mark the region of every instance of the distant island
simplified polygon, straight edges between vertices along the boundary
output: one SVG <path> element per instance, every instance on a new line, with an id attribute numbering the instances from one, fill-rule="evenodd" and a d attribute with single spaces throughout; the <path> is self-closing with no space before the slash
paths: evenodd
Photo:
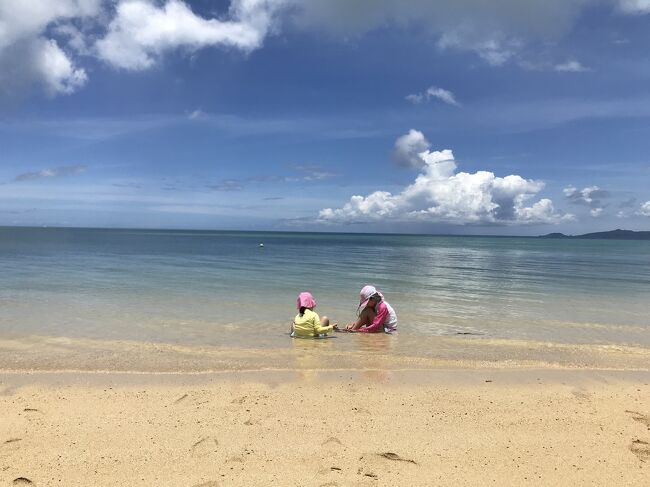
<path id="1" fill-rule="evenodd" d="M 607 239 L 630 240 L 650 240 L 650 231 L 636 231 L 618 229 L 610 231 L 590 233 L 572 236 L 556 232 L 541 236 L 538 238 L 565 239 Z"/>

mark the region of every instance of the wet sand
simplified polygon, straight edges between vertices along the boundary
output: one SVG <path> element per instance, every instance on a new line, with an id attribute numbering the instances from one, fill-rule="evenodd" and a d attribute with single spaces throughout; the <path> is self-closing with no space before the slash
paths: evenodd
<path id="1" fill-rule="evenodd" d="M 325 371 L 303 370 L 181 374 L 62 372 L 0 372 L 0 485 L 73 486 L 172 486 L 207 487 L 239 485 L 369 486 L 420 485 L 647 485 L 650 474 L 650 373 L 646 371 L 557 370 L 546 368 L 459 368 L 395 372 L 387 370 Z"/>

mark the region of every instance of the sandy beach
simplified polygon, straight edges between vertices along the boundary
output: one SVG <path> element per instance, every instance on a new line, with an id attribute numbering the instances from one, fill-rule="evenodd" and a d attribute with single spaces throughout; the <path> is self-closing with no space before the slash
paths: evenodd
<path id="1" fill-rule="evenodd" d="M 514 368 L 425 370 L 421 371 L 264 371 L 185 374 L 62 372 L 3 372 L 0 377 L 0 485 L 168 486 L 285 485 L 324 486 L 369 485 L 647 485 L 650 474 L 650 372 Z"/>

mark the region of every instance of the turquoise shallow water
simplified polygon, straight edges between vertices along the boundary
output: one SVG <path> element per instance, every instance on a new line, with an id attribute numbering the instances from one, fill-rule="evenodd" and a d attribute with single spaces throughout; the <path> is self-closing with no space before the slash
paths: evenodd
<path id="1" fill-rule="evenodd" d="M 230 232 L 1 228 L 0 233 L 0 334 L 15 336 L 40 335 L 248 347 L 274 348 L 286 346 L 288 324 L 295 312 L 295 297 L 302 289 L 312 291 L 318 302 L 317 311 L 342 324 L 353 319 L 359 290 L 367 282 L 380 288 L 399 314 L 399 334 L 414 343 L 432 336 L 465 336 L 480 339 L 650 346 L 650 241 L 552 240 L 530 238 Z"/>

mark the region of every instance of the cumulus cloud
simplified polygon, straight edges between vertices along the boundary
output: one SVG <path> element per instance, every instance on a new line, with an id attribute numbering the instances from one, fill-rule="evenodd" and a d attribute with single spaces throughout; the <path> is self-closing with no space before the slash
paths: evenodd
<path id="1" fill-rule="evenodd" d="M 299 24 L 309 27 L 322 27 L 343 38 L 364 33 L 390 24 L 416 30 L 435 39 L 439 48 L 460 50 L 473 52 L 488 63 L 497 66 L 502 65 L 520 53 L 528 42 L 557 40 L 569 31 L 583 8 L 590 4 L 590 0 L 497 0 L 490 2 L 479 0 L 412 0 L 397 2 L 393 0 L 363 0 L 352 2 L 348 0 L 291 0 L 298 7 L 294 13 Z"/>
<path id="2" fill-rule="evenodd" d="M 406 100 L 414 104 L 419 104 L 428 101 L 432 98 L 438 99 L 450 105 L 459 106 L 454 94 L 447 90 L 433 86 L 430 86 L 425 92 L 421 93 L 411 94 L 406 96 Z"/>
<path id="3" fill-rule="evenodd" d="M 88 167 L 84 165 L 71 165 L 67 166 L 61 166 L 53 168 L 45 169 L 38 171 L 22 173 L 15 177 L 14 181 L 17 182 L 53 178 L 60 177 L 84 172 Z"/>
<path id="4" fill-rule="evenodd" d="M 645 14 L 650 13 L 650 0 L 619 0 L 619 7 L 624 13 L 631 14 Z"/>
<path id="5" fill-rule="evenodd" d="M 417 130 L 411 129 L 408 133 L 397 138 L 394 148 L 393 157 L 397 164 L 404 167 L 419 168 L 423 167 L 425 163 L 420 155 L 430 148 L 430 144 L 426 139 L 423 133 Z"/>
<path id="6" fill-rule="evenodd" d="M 486 37 L 478 36 L 474 33 L 465 32 L 467 28 L 460 28 L 453 31 L 443 33 L 438 42 L 438 46 L 442 49 L 455 48 L 461 50 L 468 50 L 473 51 L 481 58 L 491 66 L 500 66 L 506 63 L 520 51 L 524 47 L 524 42 L 520 39 L 512 37 L 508 37 L 501 32 L 491 33 L 491 37 Z"/>
<path id="7" fill-rule="evenodd" d="M 62 47 L 57 40 L 46 35 L 48 26 L 58 24 L 60 34 L 66 37 L 65 25 L 73 19 L 81 20 L 99 15 L 101 8 L 101 0 L 58 0 L 54 2 L 47 0 L 24 0 L 20 1 L 0 1 L 0 94 L 12 94 L 28 85 L 39 83 L 47 93 L 51 95 L 72 93 L 85 84 L 87 77 L 85 70 L 79 67 L 69 51 L 68 46 Z M 68 41 L 74 44 L 69 35 L 67 35 Z"/>
<path id="8" fill-rule="evenodd" d="M 194 13 L 185 1 L 178 0 L 47 0 L 0 0 L 0 94 L 12 94 L 28 84 L 38 83 L 51 95 L 72 93 L 84 85 L 88 78 L 86 70 L 79 66 L 83 56 L 95 56 L 115 67 L 132 70 L 150 69 L 168 50 L 183 49 L 191 52 L 209 46 L 222 46 L 249 52 L 260 47 L 264 39 L 275 26 L 275 14 L 287 0 L 232 0 L 227 14 L 221 18 L 204 18 Z"/>
<path id="9" fill-rule="evenodd" d="M 337 209 L 327 208 L 320 211 L 319 218 L 320 222 L 341 223 L 367 223 L 383 221 L 416 221 L 445 222 L 457 224 L 513 224 L 556 223 L 573 219 L 573 215 L 557 213 L 550 199 L 542 199 L 529 203 L 544 187 L 544 182 L 525 179 L 517 175 L 498 177 L 491 172 L 481 171 L 474 173 L 459 172 L 451 150 L 433 151 L 426 149 L 419 153 L 422 170 L 413 183 L 397 195 L 386 191 L 376 191 L 366 196 L 355 195 L 342 207 Z M 426 142 L 420 132 L 412 130 L 407 134 L 413 141 Z"/>
<path id="10" fill-rule="evenodd" d="M 641 205 L 638 213 L 643 216 L 647 216 L 650 217 L 650 201 L 647 201 Z"/>
<path id="11" fill-rule="evenodd" d="M 568 186 L 564 188 L 563 192 L 570 204 L 589 206 L 591 216 L 596 217 L 600 216 L 604 210 L 604 204 L 602 200 L 610 197 L 611 196 L 609 192 L 600 188 L 597 186 L 591 186 L 580 189 L 573 186 Z"/>
<path id="12" fill-rule="evenodd" d="M 308 28 L 320 27 L 344 38 L 365 33 L 388 25 L 405 27 L 430 36 L 435 39 L 439 48 L 473 52 L 491 66 L 501 66 L 513 59 L 521 59 L 522 53 L 528 45 L 538 42 L 556 41 L 568 33 L 584 10 L 599 3 L 593 0 L 495 0 L 488 2 L 481 0 L 409 0 L 398 1 L 390 0 L 289 0 L 296 7 L 293 12 L 298 24 Z M 604 0 L 626 14 L 650 14 L 650 0 Z M 563 66 L 574 72 L 580 65 L 569 62 Z"/>
<path id="13" fill-rule="evenodd" d="M 141 70 L 152 67 L 164 52 L 180 48 L 195 50 L 208 46 L 225 46 L 248 52 L 260 47 L 264 38 L 271 28 L 275 11 L 283 4 L 282 0 L 236 0 L 232 2 L 229 12 L 231 20 L 206 19 L 195 14 L 186 3 L 179 0 L 169 0 L 160 7 L 148 0 L 124 0 L 118 4 L 115 16 L 108 27 L 108 34 L 97 42 L 96 46 L 99 57 L 116 67 L 131 70 Z"/>
<path id="14" fill-rule="evenodd" d="M 581 189 L 581 190 L 573 186 L 566 186 L 563 191 L 565 195 L 572 203 L 579 204 L 584 204 L 591 205 L 595 203 L 598 204 L 600 199 L 610 197 L 609 192 L 594 185 Z"/>
<path id="15" fill-rule="evenodd" d="M 571 72 L 575 73 L 589 71 L 589 69 L 581 64 L 580 62 L 575 60 L 571 60 L 564 63 L 558 64 L 554 66 L 554 70 L 560 72 Z"/>
<path id="16" fill-rule="evenodd" d="M 594 4 L 593 0 L 495 0 L 489 3 L 482 0 L 406 0 L 399 2 L 389 0 L 231 0 L 226 11 L 210 17 L 195 13 L 186 0 L 0 0 L 0 94 L 12 94 L 36 82 L 50 95 L 69 94 L 83 87 L 89 75 L 82 64 L 87 57 L 96 57 L 117 68 L 129 70 L 144 70 L 152 67 L 167 53 L 180 50 L 191 53 L 203 48 L 214 46 L 234 49 L 246 53 L 261 47 L 269 34 L 280 29 L 288 22 L 307 31 L 322 28 L 345 38 L 389 25 L 406 28 L 416 35 L 423 33 L 431 38 L 439 48 L 473 52 L 492 66 L 500 66 L 514 58 L 523 64 L 522 53 L 530 45 L 557 41 L 569 32 L 584 9 Z M 624 14 L 638 15 L 650 13 L 650 0 L 604 0 Z M 414 101 L 433 97 L 455 105 L 455 97 L 444 91 L 429 94 L 416 94 L 409 98 Z M 586 69 L 577 60 L 557 65 L 555 69 L 574 72 Z"/>
<path id="17" fill-rule="evenodd" d="M 589 214 L 595 218 L 601 216 L 606 206 L 602 200 L 610 197 L 611 196 L 609 192 L 596 186 L 589 186 L 585 188 L 579 189 L 574 186 L 567 186 L 563 191 L 569 203 L 576 205 L 583 205 L 589 207 Z"/>

